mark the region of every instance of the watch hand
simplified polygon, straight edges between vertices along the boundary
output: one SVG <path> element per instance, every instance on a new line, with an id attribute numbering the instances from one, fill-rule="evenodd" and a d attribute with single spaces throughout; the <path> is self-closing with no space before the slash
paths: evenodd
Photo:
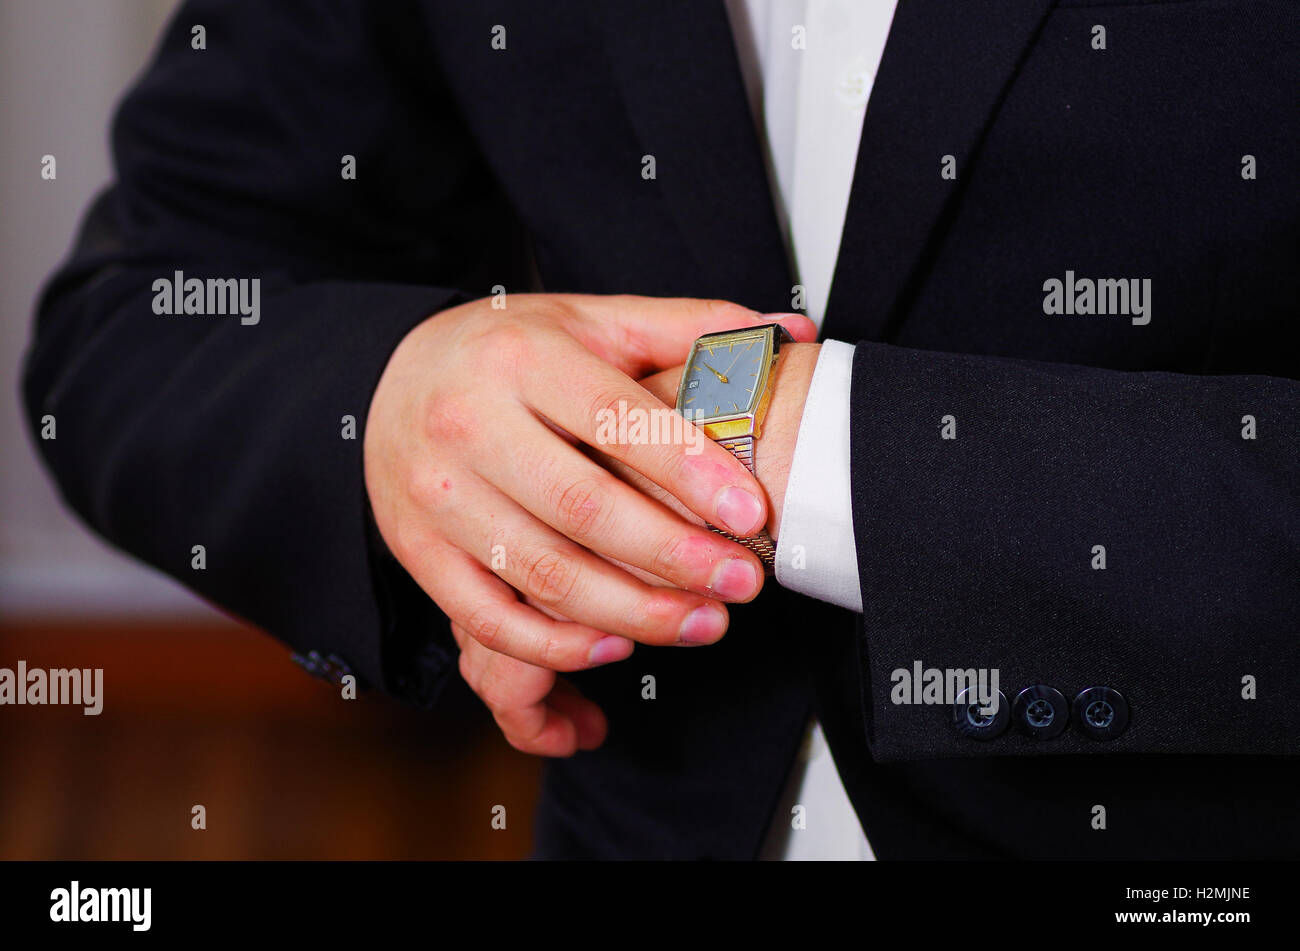
<path id="1" fill-rule="evenodd" d="M 721 373 L 705 362 L 701 361 L 701 364 L 715 374 L 715 375 L 723 384 L 729 383 L 729 379 L 722 373 Z"/>

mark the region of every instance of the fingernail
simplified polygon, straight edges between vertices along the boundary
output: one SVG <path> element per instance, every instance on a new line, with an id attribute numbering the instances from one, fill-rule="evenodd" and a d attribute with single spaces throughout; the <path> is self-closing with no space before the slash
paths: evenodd
<path id="1" fill-rule="evenodd" d="M 759 528 L 762 515 L 762 504 L 753 494 L 734 486 L 729 486 L 720 493 L 716 505 L 717 518 L 720 524 L 733 534 L 744 536 Z"/>
<path id="2" fill-rule="evenodd" d="M 591 648 L 588 655 L 588 663 L 593 666 L 605 664 L 626 659 L 633 651 L 634 646 L 633 642 L 625 638 L 617 636 L 606 636 L 595 643 Z"/>
<path id="3" fill-rule="evenodd" d="M 725 629 L 726 620 L 722 612 L 713 607 L 701 606 L 692 611 L 683 622 L 679 634 L 679 640 L 686 644 L 710 644 L 720 638 Z"/>
<path id="4" fill-rule="evenodd" d="M 709 589 L 715 597 L 726 600 L 742 601 L 747 600 L 756 593 L 758 586 L 758 578 L 753 566 L 750 562 L 742 558 L 731 558 L 720 563 L 715 570 L 711 579 Z"/>

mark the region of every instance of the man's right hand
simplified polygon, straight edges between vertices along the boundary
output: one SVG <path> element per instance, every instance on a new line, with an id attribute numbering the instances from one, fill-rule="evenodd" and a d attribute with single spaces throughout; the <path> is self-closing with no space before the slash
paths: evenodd
<path id="1" fill-rule="evenodd" d="M 760 591 L 764 574 L 755 555 L 646 497 L 588 458 L 577 445 L 593 446 L 659 485 L 698 517 L 743 537 L 767 523 L 766 496 L 751 474 L 728 452 L 707 439 L 702 446 L 604 443 L 596 436 L 602 413 L 668 409 L 634 379 L 681 363 L 700 334 L 773 321 L 738 305 L 707 300 L 571 295 L 513 295 L 501 310 L 487 298 L 448 309 L 421 323 L 402 340 L 388 362 L 371 402 L 364 440 L 366 486 L 378 527 L 391 552 L 451 620 L 462 648 L 461 671 L 490 706 L 511 743 L 536 753 L 593 744 L 589 703 L 578 696 L 547 711 L 542 683 L 542 699 L 508 709 L 484 696 L 482 671 L 489 667 L 573 671 L 627 658 L 636 642 L 658 645 L 713 643 L 723 635 L 728 621 L 723 601 L 748 602 Z M 798 340 L 814 340 L 816 327 L 804 317 L 786 316 L 781 321 Z"/>

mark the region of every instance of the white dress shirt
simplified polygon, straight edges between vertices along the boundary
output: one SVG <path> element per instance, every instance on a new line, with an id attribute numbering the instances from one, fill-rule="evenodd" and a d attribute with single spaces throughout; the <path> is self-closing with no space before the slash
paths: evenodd
<path id="1" fill-rule="evenodd" d="M 894 14 L 895 0 L 725 0 L 750 103 L 764 148 L 773 199 L 796 280 L 803 286 L 806 313 L 820 328 L 830 293 L 867 103 Z M 851 507 L 849 411 L 853 345 L 824 340 L 809 390 L 789 475 L 776 558 L 776 578 L 786 588 L 858 611 L 862 610 Z M 768 837 L 764 856 L 787 859 L 874 859 L 816 721 L 812 721 Z"/>

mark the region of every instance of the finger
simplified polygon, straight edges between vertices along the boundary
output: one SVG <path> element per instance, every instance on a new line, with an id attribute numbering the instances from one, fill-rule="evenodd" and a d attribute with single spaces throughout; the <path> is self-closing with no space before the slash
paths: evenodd
<path id="1" fill-rule="evenodd" d="M 513 589 L 460 549 L 433 538 L 415 551 L 411 544 L 401 560 L 413 578 L 455 624 L 459 624 L 478 643 L 490 649 L 551 670 L 576 671 L 623 659 L 631 653 L 631 642 L 575 622 L 557 622 L 518 601 Z"/>
<path id="2" fill-rule="evenodd" d="M 556 342 L 548 358 L 561 361 L 568 371 L 548 378 L 526 377 L 520 381 L 520 395 L 528 406 L 581 441 L 625 463 L 671 493 L 700 518 L 740 536 L 752 534 L 767 523 L 766 496 L 756 479 L 734 456 L 628 376 L 562 338 Z"/>
<path id="3" fill-rule="evenodd" d="M 496 652 L 484 647 L 472 637 L 468 636 L 460 660 L 461 674 L 474 692 L 492 711 L 528 708 L 542 702 L 551 691 L 556 681 L 556 673 Z"/>
<path id="4" fill-rule="evenodd" d="M 522 595 L 521 600 L 527 605 L 539 611 L 548 617 L 558 621 L 572 621 L 573 619 L 568 617 L 527 595 Z"/>
<path id="5" fill-rule="evenodd" d="M 460 628 L 458 639 L 467 643 L 461 662 L 461 671 L 467 682 L 489 709 L 509 742 L 522 751 L 538 755 L 567 756 L 579 749 L 593 749 L 603 743 L 607 730 L 606 718 L 598 706 L 581 695 L 571 684 L 557 679 L 555 673 L 488 650 Z"/>
<path id="6" fill-rule="evenodd" d="M 453 633 L 464 646 L 460 661 L 461 675 L 488 708 L 508 742 L 516 748 L 528 754 L 561 757 L 571 755 L 586 744 L 603 742 L 603 712 L 584 698 L 586 706 L 574 704 L 565 692 L 558 707 L 548 699 L 559 685 L 554 673 L 491 651 L 479 644 L 460 625 L 452 625 Z"/>
<path id="7" fill-rule="evenodd" d="M 515 711 L 493 711 L 494 718 L 503 735 L 512 747 L 529 754 L 552 757 L 569 757 L 579 749 L 579 734 L 577 725 L 570 716 L 558 711 L 548 704 L 540 703 L 526 709 Z"/>
<path id="8" fill-rule="evenodd" d="M 575 723 L 578 748 L 584 750 L 595 749 L 603 743 L 608 733 L 608 722 L 605 714 L 599 706 L 584 696 L 573 684 L 558 676 L 555 685 L 547 700 L 548 705 L 559 713 L 567 716 Z"/>
<path id="9" fill-rule="evenodd" d="M 478 475 L 562 537 L 607 559 L 633 565 L 683 590 L 726 601 L 751 601 L 760 591 L 765 577 L 754 553 L 699 525 L 693 525 L 619 479 L 574 448 L 564 444 L 542 426 L 516 434 L 512 456 L 488 456 L 476 462 Z M 617 630 L 591 614 L 577 613 L 550 597 L 538 597 L 537 585 L 514 575 L 506 580 L 570 617 L 611 632 Z M 657 601 L 642 606 L 625 598 L 614 609 L 653 615 L 674 605 Z M 481 502 L 458 507 L 465 512 L 482 508 Z M 662 639 L 651 640 L 629 633 L 633 638 L 649 643 L 667 643 Z M 530 555 L 542 556 L 536 542 L 529 549 Z M 481 532 L 480 526 L 469 526 L 463 533 Z M 570 585 L 574 579 L 564 574 L 558 579 Z M 542 564 L 549 571 L 556 571 L 556 564 Z M 636 595 L 644 599 L 648 593 L 641 588 Z M 680 599 L 675 606 L 684 608 L 688 602 Z M 559 543 L 548 546 L 559 552 Z M 610 577 L 605 571 L 595 576 Z"/>
<path id="10" fill-rule="evenodd" d="M 607 722 L 604 714 L 597 705 L 583 697 L 569 684 L 557 679 L 546 699 L 526 707 L 503 707 L 491 708 L 495 721 L 509 743 L 517 749 L 531 754 L 554 757 L 568 757 L 580 750 L 594 749 L 602 744 L 607 734 Z"/>
<path id="11" fill-rule="evenodd" d="M 724 634 L 728 617 L 723 606 L 711 598 L 675 588 L 649 585 L 560 534 L 489 484 L 462 478 L 456 490 L 462 503 L 445 508 L 442 528 L 451 542 L 486 565 L 517 592 L 578 624 L 647 644 L 663 645 L 713 643 Z M 624 644 L 598 645 L 592 662 L 624 659 Z M 491 527 L 486 538 L 482 514 L 491 512 Z M 619 483 L 639 504 L 651 503 Z M 591 463 L 564 446 L 564 452 Z M 527 661 L 532 658 L 504 651 Z M 613 477 L 593 466 L 613 482 Z"/>
<path id="12" fill-rule="evenodd" d="M 676 499 L 664 490 L 627 466 L 584 445 L 584 455 L 634 489 L 679 515 L 686 521 L 693 524 L 696 518 Z M 638 567 L 609 556 L 603 556 L 612 564 L 642 581 L 655 586 L 671 586 L 672 582 Z M 544 610 L 549 616 L 559 619 L 566 619 Z M 534 603 L 525 597 L 525 603 Z"/>
<path id="13" fill-rule="evenodd" d="M 816 325 L 806 316 L 791 313 L 763 314 L 731 302 L 710 299 L 641 297 L 628 295 L 561 295 L 562 300 L 570 305 L 559 321 L 592 352 L 630 376 L 637 377 L 684 363 L 694 340 L 703 334 L 770 323 L 781 323 L 797 341 L 815 341 L 818 333 Z"/>

